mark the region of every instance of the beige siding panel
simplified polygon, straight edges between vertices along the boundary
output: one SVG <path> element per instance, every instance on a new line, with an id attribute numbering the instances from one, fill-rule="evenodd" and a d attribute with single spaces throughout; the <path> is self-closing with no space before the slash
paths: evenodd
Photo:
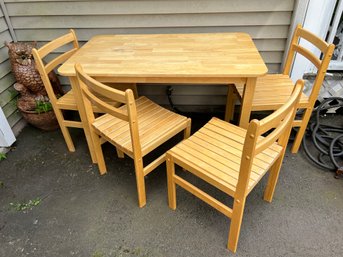
<path id="1" fill-rule="evenodd" d="M 13 128 L 22 118 L 21 114 L 20 114 L 19 110 L 17 110 L 8 117 L 7 118 L 9 125 Z"/>
<path id="2" fill-rule="evenodd" d="M 5 91 L 12 86 L 15 81 L 15 79 L 12 73 L 8 73 L 7 75 L 0 79 L 0 94 Z"/>
<path id="3" fill-rule="evenodd" d="M 17 106 L 16 103 L 17 103 L 16 99 L 13 99 L 3 107 L 2 108 L 3 111 L 6 117 L 8 117 L 12 114 L 17 110 Z"/>
<path id="4" fill-rule="evenodd" d="M 217 106 L 221 106 L 225 105 L 226 99 L 226 94 L 224 95 L 214 95 L 210 94 L 212 95 L 178 95 L 172 96 L 173 103 L 176 105 L 184 105 L 195 106 L 204 105 Z M 169 105 L 169 103 L 168 98 L 164 95 L 149 95 L 148 97 L 152 100 L 157 102 L 162 105 Z"/>
<path id="5" fill-rule="evenodd" d="M 81 45 L 95 35 L 102 34 L 143 34 L 166 33 L 204 33 L 227 32 L 244 32 L 250 34 L 268 67 L 270 73 L 278 72 L 280 68 L 284 51 L 295 0 L 249 0 L 245 1 L 229 0 L 145 0 L 87 1 L 37 0 L 33 1 L 25 0 L 5 0 L 8 12 L 19 41 L 38 41 L 38 47 L 59 36 L 68 32 L 69 28 L 75 28 Z M 225 104 L 227 87 L 222 85 L 173 85 L 173 100 L 176 105 L 192 111 L 192 106 L 202 109 L 206 106 L 211 106 L 216 109 Z M 147 96 L 163 105 L 170 105 L 166 96 L 166 85 L 151 85 L 138 85 L 139 93 Z M 5 105 L 2 99 L 13 100 L 13 88 L 9 87 L 0 94 L 0 105 Z M 7 50 L 0 49 L 0 62 L 4 62 L 7 58 L 4 54 Z M 61 76 L 60 80 L 63 85 L 68 85 L 69 81 Z M 50 60 L 57 54 L 51 54 L 46 60 Z M 6 106 L 9 114 L 14 110 Z M 58 49 L 56 53 L 64 51 L 66 49 Z"/>
<path id="6" fill-rule="evenodd" d="M 0 42 L 2 45 L 4 41 L 6 41 L 11 42 L 12 40 L 11 36 L 8 30 L 5 31 L 1 33 L 0 34 Z"/>
<path id="7" fill-rule="evenodd" d="M 277 63 L 276 64 L 274 63 L 269 63 L 269 64 L 267 63 L 266 65 L 268 69 L 268 73 L 276 73 L 280 72 L 281 64 Z"/>
<path id="8" fill-rule="evenodd" d="M 0 17 L 0 33 L 6 31 L 7 29 L 7 25 L 5 20 L 4 17 Z"/>
<path id="9" fill-rule="evenodd" d="M 111 15 L 134 14 L 152 14 L 189 13 L 221 13 L 225 12 L 229 13 L 242 12 L 275 11 L 293 11 L 293 0 L 287 0 L 275 2 L 275 0 L 250 0 L 248 5 L 245 1 L 212 0 L 214 1 L 189 1 L 185 0 L 183 1 L 97 1 L 86 1 L 69 1 L 67 8 L 58 1 L 5 1 L 8 2 L 17 2 L 15 3 L 7 4 L 8 13 L 16 13 L 16 15 L 21 16 L 58 15 L 62 13 L 65 15 L 75 15 L 76 12 L 79 15 Z"/>
<path id="10" fill-rule="evenodd" d="M 106 15 L 96 16 L 42 16 L 22 17 L 12 16 L 11 21 L 14 29 L 57 28 L 114 28 L 152 28 L 187 27 L 220 26 L 247 26 L 270 25 L 288 25 L 291 18 L 291 12 L 262 12 L 258 13 L 229 13 L 207 14 L 181 14 L 147 15 L 118 15 L 110 16 Z"/>
<path id="11" fill-rule="evenodd" d="M 15 80 L 11 72 L 10 62 L 8 58 L 8 48 L 4 46 L 4 41 L 12 42 L 12 38 L 9 32 L 8 27 L 6 22 L 1 7 L 0 10 L 0 105 L 2 108 L 10 126 L 12 127 L 21 119 L 21 115 L 18 112 L 16 105 L 16 97 L 18 94 L 12 86 Z"/>
<path id="12" fill-rule="evenodd" d="M 260 53 L 265 63 L 280 63 L 282 62 L 283 54 L 282 52 L 274 51 L 260 51 Z"/>
<path id="13" fill-rule="evenodd" d="M 6 46 L 2 45 L 4 42 L 0 42 L 1 46 L 0 51 L 0 63 L 2 63 L 8 59 L 8 48 Z"/>
<path id="14" fill-rule="evenodd" d="M 185 95 L 200 96 L 208 96 L 209 94 L 218 96 L 225 95 L 227 92 L 227 86 L 223 85 L 195 85 L 180 84 L 176 85 L 172 85 L 173 89 L 172 93 L 173 97 L 175 96 L 179 96 L 185 94 Z M 152 84 L 139 84 L 138 87 L 139 93 L 144 94 L 142 93 L 147 93 L 150 95 L 166 95 L 166 89 L 168 85 L 166 84 L 158 84 L 160 85 Z"/>
<path id="15" fill-rule="evenodd" d="M 286 43 L 286 39 L 254 39 L 254 42 L 259 51 L 278 51 L 282 53 L 282 55 L 285 48 Z"/>
<path id="16" fill-rule="evenodd" d="M 3 77 L 11 72 L 11 67 L 10 62 L 11 61 L 7 60 L 1 63 L 0 64 L 0 79 L 3 78 Z M 1 89 L 1 84 L 0 87 Z"/>
<path id="17" fill-rule="evenodd" d="M 1 93 L 0 94 L 0 106 L 2 107 L 4 106 L 18 95 L 18 93 L 11 85 L 8 89 Z"/>
<path id="18" fill-rule="evenodd" d="M 197 27 L 175 28 L 131 28 L 123 29 L 119 28 L 107 29 L 77 29 L 76 31 L 79 41 L 88 41 L 93 36 L 101 34 L 140 34 L 169 33 L 167 34 L 176 33 L 204 33 L 227 32 L 242 32 L 249 33 L 253 39 L 285 39 L 287 38 L 289 26 L 283 25 L 285 26 L 256 26 L 234 27 Z M 68 32 L 68 29 L 26 29 L 24 30 L 16 29 L 16 34 L 19 41 L 49 41 L 59 36 Z"/>

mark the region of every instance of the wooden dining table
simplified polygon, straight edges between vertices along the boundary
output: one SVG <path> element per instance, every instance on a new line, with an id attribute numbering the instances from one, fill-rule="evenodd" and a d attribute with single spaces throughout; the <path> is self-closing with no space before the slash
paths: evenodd
<path id="1" fill-rule="evenodd" d="M 216 85 L 221 84 L 227 85 L 236 83 L 245 84 L 242 100 L 241 114 L 239 123 L 241 127 L 247 128 L 249 121 L 256 81 L 257 78 L 267 73 L 267 68 L 256 47 L 251 37 L 245 33 L 201 33 L 197 34 L 143 34 L 121 35 L 98 35 L 93 37 L 84 45 L 68 60 L 58 69 L 59 74 L 69 77 L 72 88 L 77 92 L 77 81 L 74 67 L 75 63 L 80 63 L 86 73 L 102 82 L 117 83 L 171 83 Z M 80 97 L 79 93 L 75 94 L 76 98 Z M 81 119 L 84 114 L 80 111 Z"/>

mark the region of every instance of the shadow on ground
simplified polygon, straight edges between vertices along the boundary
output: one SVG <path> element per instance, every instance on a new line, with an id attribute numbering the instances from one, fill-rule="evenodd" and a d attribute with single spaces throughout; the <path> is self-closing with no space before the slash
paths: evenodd
<path id="1" fill-rule="evenodd" d="M 28 125 L 18 137 L 15 149 L 7 154 L 7 159 L 0 163 L 0 256 L 48 256 L 88 256 L 93 257 L 128 256 L 234 256 L 226 248 L 227 238 L 230 221 L 224 216 L 182 189 L 177 190 L 178 205 L 176 211 L 168 209 L 165 165 L 161 166 L 146 178 L 147 204 L 143 209 L 138 208 L 133 163 L 130 158 L 118 159 L 114 148 L 109 145 L 104 146 L 108 173 L 99 177 L 97 167 L 91 164 L 82 130 L 73 130 L 73 138 L 77 148 L 76 153 L 68 153 L 60 131 L 42 132 Z M 236 256 L 342 256 L 343 250 L 342 238 L 343 224 L 343 180 L 335 180 L 332 174 L 319 169 L 310 164 L 301 151 L 296 155 L 291 155 L 288 150 L 286 156 L 273 202 L 269 204 L 262 200 L 263 190 L 266 183 L 266 178 L 252 191 L 247 200 L 238 250 Z M 222 193 L 191 177 L 191 181 L 210 191 L 217 198 L 227 203 L 232 201 Z M 19 212 L 14 204 L 27 202 L 37 198 L 42 199 L 38 205 Z M 198 128 L 209 118 L 196 116 L 193 120 L 193 129 Z M 157 152 L 170 148 L 174 142 L 170 142 Z"/>

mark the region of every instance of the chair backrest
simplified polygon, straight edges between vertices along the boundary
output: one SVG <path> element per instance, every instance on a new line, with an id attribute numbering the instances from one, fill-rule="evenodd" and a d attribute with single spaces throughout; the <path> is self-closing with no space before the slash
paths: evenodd
<path id="1" fill-rule="evenodd" d="M 244 143 L 242 157 L 240 167 L 240 171 L 237 188 L 236 192 L 242 195 L 246 195 L 253 161 L 256 155 L 257 155 L 269 147 L 276 142 L 280 146 L 283 148 L 281 155 L 283 155 L 287 145 L 298 103 L 303 89 L 304 81 L 302 80 L 298 80 L 289 99 L 285 104 L 268 116 L 261 120 L 257 120 L 255 119 L 250 122 L 248 128 Z M 265 133 L 268 132 L 268 135 L 264 137 L 259 137 Z"/>
<path id="2" fill-rule="evenodd" d="M 75 64 L 75 69 L 82 97 L 82 101 L 87 117 L 87 123 L 92 124 L 95 120 L 94 112 L 94 107 L 97 107 L 101 112 L 110 114 L 115 117 L 128 122 L 129 123 L 132 145 L 134 152 L 141 151 L 141 146 L 139 142 L 139 138 L 137 116 L 134 94 L 132 90 L 128 89 L 125 91 L 118 90 L 105 85 L 89 76 L 84 72 L 80 64 Z M 103 99 L 109 99 L 126 105 L 126 106 L 119 108 L 112 106 Z"/>
<path id="3" fill-rule="evenodd" d="M 54 93 L 54 91 L 49 78 L 48 74 L 58 66 L 64 62 L 74 54 L 79 48 L 78 41 L 75 32 L 71 29 L 69 33 L 55 39 L 38 49 L 33 48 L 32 52 L 36 65 L 37 69 L 40 74 L 46 90 L 53 106 L 55 105 L 57 99 Z M 52 60 L 45 65 L 43 60 L 47 55 L 51 53 L 55 50 L 72 42 L 72 48 Z"/>
<path id="4" fill-rule="evenodd" d="M 317 73 L 312 89 L 309 99 L 310 103 L 314 103 L 317 98 L 322 84 L 330 61 L 335 48 L 335 44 L 329 44 L 323 40 L 312 33 L 302 28 L 300 24 L 296 26 L 290 45 L 289 51 L 286 60 L 284 68 L 283 74 L 289 75 L 294 58 L 296 53 L 300 54 L 309 60 L 317 69 Z M 302 38 L 314 45 L 314 46 L 320 50 L 322 54 L 322 58 L 320 59 L 307 49 L 299 45 L 300 39 Z"/>

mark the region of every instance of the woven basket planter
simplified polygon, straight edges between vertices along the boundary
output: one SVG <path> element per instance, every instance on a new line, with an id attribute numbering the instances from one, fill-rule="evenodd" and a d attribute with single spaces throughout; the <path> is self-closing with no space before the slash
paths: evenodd
<path id="1" fill-rule="evenodd" d="M 35 127 L 45 131 L 51 131 L 56 129 L 59 128 L 59 125 L 54 112 L 53 110 L 46 112 L 37 113 L 36 111 L 29 111 L 23 110 L 19 108 L 19 111 L 20 109 L 22 115 L 27 122 Z"/>

